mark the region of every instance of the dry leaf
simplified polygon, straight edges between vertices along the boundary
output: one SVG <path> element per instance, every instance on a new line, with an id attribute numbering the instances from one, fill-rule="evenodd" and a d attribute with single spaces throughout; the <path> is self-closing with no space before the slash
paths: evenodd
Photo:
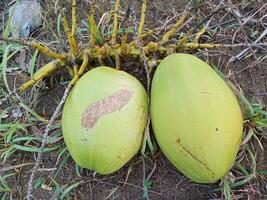
<path id="1" fill-rule="evenodd" d="M 51 191 L 53 188 L 45 184 L 43 184 L 42 183 L 41 188 L 48 191 Z"/>

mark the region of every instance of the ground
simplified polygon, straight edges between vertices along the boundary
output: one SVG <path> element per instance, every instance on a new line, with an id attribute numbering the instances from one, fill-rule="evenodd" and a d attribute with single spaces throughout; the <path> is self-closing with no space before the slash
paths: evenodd
<path id="1" fill-rule="evenodd" d="M 253 137 L 241 147 L 235 164 L 230 173 L 232 182 L 237 183 L 237 187 L 227 190 L 227 185 L 219 182 L 212 184 L 197 184 L 192 182 L 180 173 L 166 158 L 158 147 L 155 154 L 144 157 L 139 153 L 119 171 L 107 176 L 102 176 L 88 170 L 77 167 L 65 147 L 60 127 L 60 118 L 55 123 L 50 133 L 51 139 L 44 154 L 34 184 L 33 199 L 150 199 L 177 199 L 181 200 L 212 199 L 227 199 L 227 191 L 231 191 L 231 199 L 267 199 L 267 155 L 266 151 L 267 135 L 266 129 L 258 129 L 257 139 Z M 0 196 L 4 199 L 22 199 L 26 194 L 29 177 L 33 166 L 46 122 L 50 118 L 62 96 L 67 82 L 70 78 L 67 72 L 63 70 L 45 80 L 42 84 L 4 103 L 0 108 L 0 179 Z M 196 0 L 189 16 L 194 18 L 183 27 L 174 37 L 178 38 L 189 31 L 196 32 L 212 17 L 208 32 L 201 37 L 201 42 L 221 43 L 225 44 L 244 43 L 253 43 L 267 28 L 267 4 L 262 1 L 209 1 Z M 223 73 L 246 98 L 250 103 L 254 102 L 266 107 L 267 103 L 267 52 L 266 48 L 253 48 L 239 60 L 232 62 L 232 58 L 242 52 L 244 48 L 234 48 L 206 49 L 187 51 L 202 59 Z M 0 71 L 2 75 L 0 79 L 0 100 L 7 94 L 5 77 L 10 88 L 16 87 L 26 80 L 32 70 L 31 65 L 31 58 L 35 60 L 34 70 L 51 60 L 40 53 L 36 58 L 33 50 L 28 49 L 21 51 L 8 60 L 6 64 L 0 65 Z M 47 45 L 52 49 L 58 51 L 63 51 L 67 49 L 65 37 L 58 23 L 58 12 L 63 7 L 67 9 L 66 13 L 70 13 L 70 1 L 52 1 L 44 0 L 43 4 L 44 8 L 44 25 L 32 36 Z M 147 28 L 160 27 L 163 35 L 169 25 L 174 23 L 178 16 L 185 8 L 187 1 L 168 0 L 164 1 L 154 0 L 149 2 L 146 23 Z M 77 36 L 84 47 L 89 37 L 86 16 L 90 9 L 90 4 L 96 4 L 96 21 L 98 22 L 105 13 L 114 8 L 114 1 L 84 1 L 77 1 L 78 9 L 78 32 Z M 122 69 L 133 75 L 146 86 L 146 74 L 144 68 L 134 60 L 125 58 L 122 62 Z M 0 4 L 0 32 L 3 32 L 7 19 L 8 1 L 2 0 Z M 106 38 L 110 37 L 112 29 L 112 14 L 100 23 L 100 30 Z M 133 3 L 138 12 L 141 7 L 141 1 L 130 1 L 122 1 L 120 12 L 121 17 L 129 4 Z M 0 42 L 0 62 L 4 63 L 4 44 Z M 107 65 L 114 67 L 114 61 L 107 61 Z M 130 20 L 128 25 L 131 31 L 133 26 Z M 266 42 L 266 34 L 261 41 Z M 247 117 L 243 107 L 243 115 Z"/>

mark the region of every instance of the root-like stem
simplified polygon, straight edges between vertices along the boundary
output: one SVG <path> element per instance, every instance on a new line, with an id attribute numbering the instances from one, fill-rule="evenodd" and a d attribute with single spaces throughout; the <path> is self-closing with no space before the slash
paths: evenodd
<path id="1" fill-rule="evenodd" d="M 19 89 L 20 92 L 26 91 L 25 90 L 33 85 L 37 82 L 43 79 L 43 78 L 48 76 L 53 73 L 61 67 L 64 66 L 64 63 L 58 60 L 55 60 L 45 65 L 37 71 L 34 75 L 33 79 L 23 84 Z"/>
<path id="2" fill-rule="evenodd" d="M 71 80 L 71 84 L 72 84 L 74 85 L 84 72 L 86 68 L 87 67 L 89 62 L 89 58 L 87 53 L 83 53 L 83 61 L 81 66 L 78 71 L 74 76 L 75 77 Z"/>
<path id="3" fill-rule="evenodd" d="M 59 59 L 59 60 L 63 61 L 65 60 L 67 56 L 64 54 L 59 54 L 51 50 L 39 43 L 35 42 L 31 42 L 30 45 L 33 49 L 37 49 L 41 51 L 43 53 L 49 57 L 51 57 L 55 59 Z"/>
<path id="4" fill-rule="evenodd" d="M 120 66 L 119 61 L 120 57 L 130 56 L 136 58 L 140 57 L 143 61 L 142 53 L 148 54 L 159 53 L 165 55 L 171 52 L 183 50 L 203 48 L 211 49 L 212 48 L 224 48 L 245 47 L 249 46 L 258 48 L 267 46 L 267 43 L 247 44 L 243 43 L 235 44 L 218 44 L 186 42 L 185 38 L 184 41 L 179 40 L 178 44 L 172 44 L 165 46 L 159 43 L 155 42 L 150 42 L 146 45 L 141 48 L 134 43 L 127 43 L 124 41 L 120 46 L 119 44 L 111 46 L 106 43 L 102 47 L 86 48 L 81 55 L 77 56 L 78 60 L 82 60 L 82 64 L 80 68 L 78 67 L 72 66 L 71 74 L 74 74 L 74 77 L 72 81 L 73 85 L 77 81 L 84 72 L 85 68 L 89 65 L 89 61 L 96 61 L 103 60 L 109 57 L 114 57 L 116 60 L 116 66 L 119 70 Z M 21 92 L 25 90 L 37 82 L 50 74 L 54 72 L 59 68 L 66 65 L 64 61 L 58 60 L 54 60 L 46 65 L 36 72 L 33 79 L 27 82 L 21 86 L 20 90 Z"/>
<path id="5" fill-rule="evenodd" d="M 116 0 L 115 4 L 114 17 L 114 22 L 112 36 L 111 40 L 111 44 L 114 44 L 112 45 L 116 44 L 117 40 L 118 28 L 118 13 L 120 4 L 120 0 Z"/>
<path id="6" fill-rule="evenodd" d="M 90 26 L 90 46 L 93 47 L 96 45 L 96 24 L 94 18 L 94 11 L 91 11 L 91 13 L 88 17 L 88 19 Z"/>
<path id="7" fill-rule="evenodd" d="M 10 43 L 16 43 L 30 47 L 38 50 L 49 57 L 56 59 L 58 59 L 64 61 L 66 58 L 67 57 L 66 54 L 60 54 L 51 50 L 47 47 L 40 43 L 35 41 L 28 41 L 18 38 L 14 39 L 10 38 L 6 39 L 0 37 L 0 41 L 4 41 Z"/>
<path id="8" fill-rule="evenodd" d="M 73 55 L 77 55 L 78 53 L 78 45 L 74 36 L 69 28 L 69 26 L 66 16 L 64 16 L 62 17 L 63 27 L 65 32 L 67 36 L 71 51 L 71 52 Z"/>
<path id="9" fill-rule="evenodd" d="M 76 31 L 77 20 L 76 7 L 76 0 L 72 0 L 72 23 L 71 36 L 74 38 Z"/>
<path id="10" fill-rule="evenodd" d="M 120 62 L 121 64 L 120 60 L 120 56 L 117 54 L 115 54 L 116 70 L 117 69 L 118 71 L 121 67 L 121 65 Z"/>
<path id="11" fill-rule="evenodd" d="M 143 27 L 145 22 L 146 11 L 147 7 L 147 0 L 143 0 L 142 5 L 141 17 L 138 28 L 138 38 L 140 38 L 142 34 Z"/>
<path id="12" fill-rule="evenodd" d="M 205 26 L 197 33 L 196 34 L 196 35 L 193 41 L 194 43 L 198 43 L 200 38 L 207 30 L 211 21 L 210 19 Z"/>
<path id="13" fill-rule="evenodd" d="M 171 37 L 178 31 L 179 27 L 183 24 L 185 20 L 187 15 L 186 14 L 188 13 L 186 13 L 182 14 L 182 15 L 176 23 L 172 29 L 171 29 L 162 37 L 161 44 L 165 44 L 170 38 Z"/>

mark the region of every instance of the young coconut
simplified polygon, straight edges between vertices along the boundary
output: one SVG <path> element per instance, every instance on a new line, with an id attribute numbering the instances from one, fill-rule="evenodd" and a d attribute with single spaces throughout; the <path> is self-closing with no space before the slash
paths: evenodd
<path id="1" fill-rule="evenodd" d="M 137 79 L 125 72 L 106 67 L 98 67 L 88 72 L 78 80 L 68 97 L 63 112 L 62 126 L 64 139 L 70 153 L 75 162 L 83 168 L 87 168 L 101 174 L 109 174 L 114 172 L 119 169 L 137 153 L 141 145 L 144 130 L 147 122 L 148 106 L 148 99 L 145 89 Z"/>
<path id="2" fill-rule="evenodd" d="M 167 57 L 161 62 L 156 71 L 152 82 L 151 101 L 151 113 L 153 129 L 158 143 L 161 149 L 168 159 L 183 173 L 193 181 L 201 183 L 212 183 L 223 177 L 232 166 L 239 148 L 242 136 L 242 114 L 238 103 L 232 91 L 210 66 L 193 55 L 183 54 L 174 54 Z"/>

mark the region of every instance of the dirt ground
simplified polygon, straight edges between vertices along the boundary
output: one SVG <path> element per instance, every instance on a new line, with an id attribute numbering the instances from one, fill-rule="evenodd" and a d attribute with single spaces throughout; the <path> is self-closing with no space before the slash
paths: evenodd
<path id="1" fill-rule="evenodd" d="M 164 199 L 191 200 L 215 200 L 224 198 L 221 191 L 213 190 L 221 186 L 219 182 L 214 184 L 197 184 L 192 182 L 180 173 L 166 158 L 158 148 L 156 153 L 145 158 L 138 154 L 120 170 L 108 176 L 101 176 L 91 171 L 82 169 L 79 175 L 73 161 L 66 152 L 61 155 L 56 151 L 44 154 L 36 179 L 40 180 L 42 178 L 47 181 L 42 186 L 35 189 L 33 193 L 34 199 L 54 199 L 58 196 L 55 182 L 64 190 L 73 184 L 79 183 L 70 193 L 68 199 L 89 199 L 93 200 L 100 199 L 123 199 L 127 200 L 138 199 L 151 199 L 160 200 Z M 212 19 L 208 33 L 204 34 L 200 41 L 204 43 L 221 43 L 225 44 L 240 43 L 253 43 L 267 28 L 267 4 L 263 1 L 232 1 L 205 1 L 199 0 L 194 3 L 191 15 L 195 17 L 174 37 L 178 38 L 183 34 L 190 32 L 197 32 L 210 18 L 212 13 Z M 243 92 L 248 100 L 258 102 L 267 106 L 267 59 L 263 59 L 267 54 L 267 48 L 256 48 L 241 59 L 230 63 L 231 58 L 241 52 L 244 48 L 237 48 L 229 48 L 193 50 L 187 52 L 197 56 L 224 73 L 239 90 Z M 65 71 L 61 71 L 46 80 L 45 84 L 38 91 L 38 99 L 32 107 L 39 114 L 47 119 L 51 116 L 64 92 L 64 88 L 69 77 Z M 67 46 L 63 35 L 54 36 L 53 30 L 57 30 L 57 19 L 60 8 L 63 3 L 69 14 L 70 6 L 69 1 L 54 1 L 43 0 L 45 22 L 43 27 L 35 33 L 34 37 L 48 45 L 52 49 L 59 51 L 65 51 Z M 188 1 L 168 0 L 164 1 L 158 0 L 150 0 L 148 4 L 146 23 L 146 28 L 162 27 L 162 34 L 169 24 L 173 24 L 185 7 Z M 262 175 L 256 175 L 252 181 L 232 190 L 232 199 L 249 199 L 262 200 L 267 199 L 267 177 Z M 32 165 L 19 168 L 18 175 L 9 179 L 8 183 L 13 186 L 10 199 L 20 199 L 25 195 Z M 264 149 L 262 151 L 257 140 L 251 140 L 249 145 L 257 159 L 257 171 L 267 170 L 267 155 L 266 151 L 267 139 L 267 132 L 265 128 L 259 135 L 259 139 Z M 133 59 L 122 59 L 122 69 L 133 75 L 146 85 L 146 74 L 144 68 Z M 0 167 L 14 166 L 23 163 L 35 163 L 36 154 L 18 151 Z M 84 22 L 86 14 L 90 9 L 90 1 L 77 1 L 78 11 L 78 25 L 81 29 L 86 27 Z M 96 22 L 100 20 L 104 13 L 112 9 L 114 5 L 113 1 L 95 1 L 97 9 L 96 16 Z M 2 0 L 0 4 L 0 33 L 7 18 L 8 1 Z M 9 74 L 9 84 L 13 85 L 15 78 L 19 79 L 27 77 L 21 68 Z M 128 5 L 133 3 L 138 13 L 141 9 L 141 1 L 123 1 L 121 11 L 125 12 Z M 106 34 L 105 38 L 109 37 L 108 33 L 112 26 L 112 22 L 105 22 L 100 26 Z M 50 59 L 43 55 L 39 55 L 36 64 L 37 69 Z M 80 31 L 77 36 L 81 41 L 88 41 L 88 33 Z M 144 186 L 144 180 L 149 177 L 151 186 L 147 192 Z M 27 50 L 25 63 L 29 63 L 33 50 Z M 251 164 L 245 155 L 242 163 L 250 169 Z M 240 174 L 235 166 L 231 171 L 237 178 Z M 35 124 L 35 128 L 42 130 L 43 125 Z M 56 129 L 55 133 L 61 134 L 60 129 Z M 33 98 L 25 94 L 22 98 Z M 267 42 L 266 36 L 260 41 Z M 113 66 L 115 62 L 107 62 Z M 17 62 L 18 56 L 12 62 Z M 64 145 L 62 136 L 60 142 Z M 134 25 L 129 22 L 129 27 Z M 5 84 L 0 83 L 1 88 Z M 240 152 L 239 157 L 244 155 Z"/>

